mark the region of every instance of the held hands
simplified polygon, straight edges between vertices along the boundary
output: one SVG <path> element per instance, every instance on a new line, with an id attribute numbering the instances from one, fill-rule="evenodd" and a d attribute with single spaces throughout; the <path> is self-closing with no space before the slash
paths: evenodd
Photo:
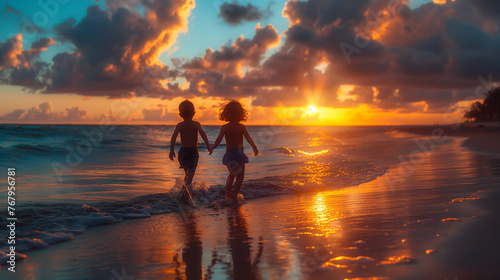
<path id="1" fill-rule="evenodd" d="M 209 153 L 209 155 L 211 155 L 213 151 L 213 148 L 209 145 L 208 144 L 207 149 Z"/>
<path id="2" fill-rule="evenodd" d="M 173 161 L 176 156 L 174 151 L 170 151 L 169 158 L 171 158 L 169 159 Z"/>

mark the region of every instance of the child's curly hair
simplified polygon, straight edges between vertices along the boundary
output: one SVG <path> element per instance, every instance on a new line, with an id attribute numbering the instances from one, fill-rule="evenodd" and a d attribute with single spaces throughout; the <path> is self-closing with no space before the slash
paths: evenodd
<path id="1" fill-rule="evenodd" d="M 236 122 L 247 121 L 248 117 L 248 112 L 239 102 L 234 100 L 230 100 L 224 107 L 220 109 L 219 115 L 219 119 L 222 121 L 231 122 Z"/>

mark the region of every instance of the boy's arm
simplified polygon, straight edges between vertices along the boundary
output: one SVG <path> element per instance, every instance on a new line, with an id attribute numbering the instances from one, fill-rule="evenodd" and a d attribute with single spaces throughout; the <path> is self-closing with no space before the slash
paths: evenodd
<path id="1" fill-rule="evenodd" d="M 202 128 L 200 123 L 198 123 L 198 130 L 207 147 L 207 149 L 210 153 L 212 150 L 212 149 L 207 136 L 205 132 Z"/>
<path id="2" fill-rule="evenodd" d="M 258 154 L 258 149 L 254 141 L 250 135 L 249 134 L 246 127 L 244 127 L 244 131 L 243 131 L 245 139 L 246 139 L 248 143 L 252 146 L 255 156 L 259 155 Z"/>
<path id="3" fill-rule="evenodd" d="M 209 154 L 211 155 L 213 150 L 220 144 L 224 135 L 224 126 L 222 126 L 220 130 L 220 132 L 214 143 L 213 147 L 212 145 L 212 150 Z"/>
<path id="4" fill-rule="evenodd" d="M 179 133 L 179 129 L 178 125 L 176 126 L 171 138 L 170 149 L 170 151 L 169 158 L 173 161 L 175 157 L 175 152 L 174 150 L 177 137 Z"/>

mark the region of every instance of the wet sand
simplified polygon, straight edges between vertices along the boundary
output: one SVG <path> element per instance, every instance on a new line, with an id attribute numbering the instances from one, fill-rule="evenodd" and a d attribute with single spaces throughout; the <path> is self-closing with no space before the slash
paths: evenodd
<path id="1" fill-rule="evenodd" d="M 467 139 L 463 142 L 464 146 L 471 150 L 496 156 L 500 156 L 500 124 L 493 123 L 488 126 L 481 124 L 468 123 L 454 126 L 453 125 L 437 126 L 417 126 L 399 129 L 398 130 L 400 131 L 422 135 L 431 135 L 437 129 L 442 129 L 447 136 L 456 137 L 466 137 Z"/>
<path id="2" fill-rule="evenodd" d="M 498 159 L 466 150 L 462 145 L 463 138 L 452 137 L 433 152 L 425 155 L 402 182 L 390 183 L 385 176 L 361 185 L 317 193 L 273 196 L 249 201 L 239 208 L 205 209 L 154 216 L 148 219 L 130 220 L 118 224 L 92 228 L 72 241 L 52 246 L 46 249 L 28 252 L 28 258 L 18 264 L 16 274 L 11 274 L 2 268 L 0 278 L 4 279 L 109 279 L 128 276 L 137 279 L 201 279 L 266 279 L 494 279 L 499 258 L 498 227 L 499 210 L 496 205 L 500 163 Z M 402 164 L 392 164 L 388 174 L 401 172 Z"/>

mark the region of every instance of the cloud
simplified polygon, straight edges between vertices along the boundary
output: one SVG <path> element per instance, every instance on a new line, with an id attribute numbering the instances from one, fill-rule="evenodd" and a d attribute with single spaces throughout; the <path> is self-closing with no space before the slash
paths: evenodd
<path id="1" fill-rule="evenodd" d="M 30 108 L 26 110 L 20 109 L 16 109 L 0 117 L 0 121 L 7 122 L 44 123 L 49 123 L 74 122 L 78 122 L 91 120 L 90 115 L 84 110 L 78 107 L 66 108 L 66 112 L 56 111 L 54 110 L 53 105 L 49 102 L 45 102 Z"/>
<path id="2" fill-rule="evenodd" d="M 27 110 L 27 112 L 23 115 L 22 120 L 27 121 L 35 121 L 39 122 L 50 121 L 55 121 L 60 120 L 63 115 L 61 112 L 54 112 L 53 110 L 53 106 L 50 102 L 45 102 L 37 106 L 31 108 Z"/>
<path id="3" fill-rule="evenodd" d="M 252 67 L 258 66 L 267 50 L 276 46 L 280 43 L 281 38 L 276 29 L 271 24 L 262 28 L 258 23 L 255 29 L 255 36 L 251 39 L 246 39 L 242 36 L 235 40 L 233 44 L 229 46 L 222 46 L 217 52 L 210 49 L 206 50 L 204 57 L 192 59 L 189 63 L 182 65 L 181 68 L 188 69 L 215 69 L 222 70 L 228 73 L 238 71 L 239 64 L 244 63 Z"/>
<path id="4" fill-rule="evenodd" d="M 231 45 L 223 46 L 218 50 L 207 49 L 203 57 L 196 57 L 184 63 L 178 60 L 174 62 L 184 71 L 183 76 L 190 82 L 186 94 L 193 96 L 216 96 L 229 98 L 242 97 L 252 95 L 253 88 L 245 87 L 237 88 L 244 75 L 243 68 L 252 69 L 260 69 L 262 60 L 265 53 L 272 48 L 279 45 L 281 38 L 276 29 L 271 25 L 263 27 L 257 24 L 255 30 L 255 36 L 251 39 L 240 37 Z"/>
<path id="5" fill-rule="evenodd" d="M 49 69 L 35 73 L 42 84 L 31 83 L 23 86 L 34 87 L 48 93 L 75 93 L 83 95 L 108 96 L 113 98 L 130 95 L 134 91 L 136 95 L 163 96 L 167 98 L 175 93 L 178 87 L 175 81 L 178 71 L 170 69 L 158 61 L 160 54 L 172 46 L 178 33 L 186 29 L 188 16 L 194 5 L 194 0 L 176 0 L 168 1 L 153 0 L 145 1 L 126 1 L 120 7 L 116 1 L 104 1 L 109 10 L 104 10 L 98 5 L 90 6 L 87 10 L 86 16 L 78 21 L 71 17 L 53 27 L 57 41 L 71 43 L 74 47 L 74 52 L 62 52 L 55 55 Z M 0 65 L 7 65 L 13 68 L 19 68 L 19 63 L 12 59 L 2 59 Z M 13 51 L 19 51 L 19 47 L 3 46 L 7 51 L 3 51 L 0 45 L 0 51 L 11 56 Z M 164 86 L 162 81 L 172 77 L 172 83 Z M 128 8 L 140 6 L 141 12 Z"/>
<path id="6" fill-rule="evenodd" d="M 218 15 L 221 18 L 226 22 L 231 25 L 238 25 L 246 21 L 257 21 L 263 18 L 269 18 L 272 14 L 270 7 L 274 2 L 270 1 L 266 9 L 267 10 L 260 10 L 255 6 L 249 3 L 245 6 L 246 5 L 241 5 L 236 2 L 228 3 L 223 3 L 220 7 L 220 11 Z"/>
<path id="7" fill-rule="evenodd" d="M 88 113 L 84 110 L 83 110 L 78 107 L 74 107 L 70 108 L 66 108 L 67 113 L 66 118 L 67 120 L 72 121 L 78 121 L 86 119 L 86 118 L 88 115 Z"/>
<path id="8" fill-rule="evenodd" d="M 142 111 L 143 117 L 142 119 L 138 119 L 135 121 L 156 122 L 166 122 L 171 123 L 180 120 L 179 117 L 178 113 L 174 112 L 169 112 L 166 108 L 162 108 L 154 109 L 156 108 L 152 108 L 150 109 L 143 109 Z"/>
<path id="9" fill-rule="evenodd" d="M 23 48 L 22 41 L 22 36 L 23 35 L 19 34 L 9 39 L 4 42 L 0 43 L 0 70 L 1 70 L 9 66 L 16 66 L 19 64 L 19 60 L 18 56 L 22 55 Z"/>
<path id="10" fill-rule="evenodd" d="M 5 7 L 4 13 L 5 15 L 9 14 L 13 14 L 21 16 L 22 15 L 24 14 L 22 12 L 17 10 L 11 6 L 6 4 Z"/>
<path id="11" fill-rule="evenodd" d="M 144 119 L 142 120 L 149 121 L 157 121 L 161 120 L 164 114 L 164 109 L 162 108 L 158 108 L 160 109 L 143 109 L 142 112 L 144 116 Z"/>
<path id="12" fill-rule="evenodd" d="M 21 116 L 25 113 L 25 110 L 21 109 L 17 109 L 13 111 L 2 116 L 0 116 L 0 121 L 17 121 L 21 120 Z"/>
<path id="13" fill-rule="evenodd" d="M 91 6 L 87 11 L 87 16 L 78 22 L 71 18 L 64 22 L 53 27 L 60 40 L 69 41 L 77 48 L 75 53 L 60 53 L 53 58 L 53 66 L 48 77 L 52 82 L 47 88 L 47 92 L 74 92 L 86 95 L 105 95 L 119 97 L 125 92 L 135 91 L 137 95 L 147 94 L 151 96 L 169 95 L 176 89 L 174 84 L 170 89 L 162 86 L 160 81 L 167 78 L 173 78 L 177 77 L 177 72 L 158 62 L 159 55 L 173 44 L 178 33 L 186 28 L 187 18 L 195 3 L 191 0 L 159 1 L 141 1 L 144 14 L 122 7 L 117 8 L 110 11 L 103 10 L 98 6 Z M 148 84 L 147 91 L 132 90 L 144 84 Z"/>
<path id="14" fill-rule="evenodd" d="M 13 37 L 0 44 L 0 81 L 7 84 L 16 85 L 21 85 L 30 88 L 39 88 L 43 83 L 40 74 L 47 70 L 49 64 L 38 60 L 42 52 L 47 50 L 51 46 L 57 44 L 51 37 L 44 37 L 36 39 L 27 50 L 23 50 L 23 41 L 22 34 L 18 34 Z"/>
<path id="15" fill-rule="evenodd" d="M 467 1 L 474 5 L 481 11 L 481 13 L 487 16 L 493 17 L 497 17 L 496 19 L 498 20 L 498 15 L 500 15 L 500 3 L 499 1 L 481 0 L 469 0 Z"/>

